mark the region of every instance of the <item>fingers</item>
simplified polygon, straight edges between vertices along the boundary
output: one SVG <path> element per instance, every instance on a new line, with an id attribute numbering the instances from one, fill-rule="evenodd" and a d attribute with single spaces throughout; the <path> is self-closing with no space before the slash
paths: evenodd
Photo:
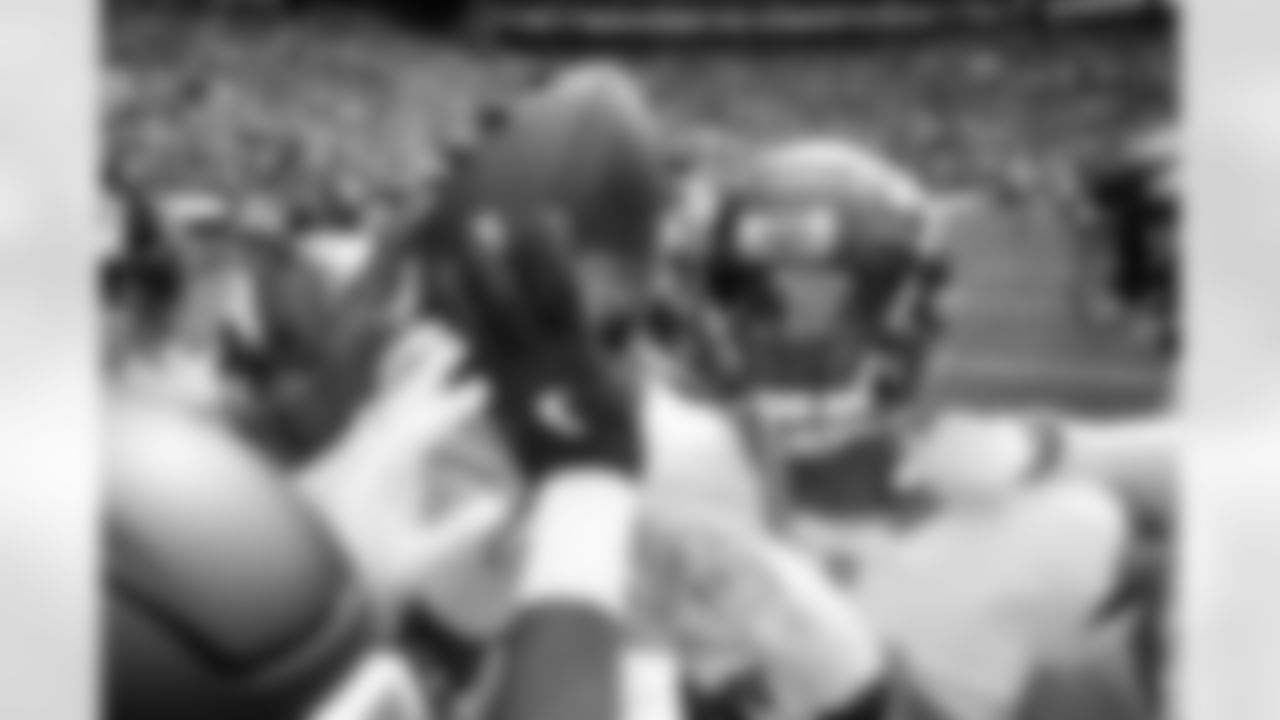
<path id="1" fill-rule="evenodd" d="M 357 426 L 364 429 L 354 435 L 363 439 L 355 445 L 372 447 L 375 455 L 383 454 L 407 459 L 427 457 L 436 451 L 439 445 L 473 420 L 487 406 L 488 388 L 480 380 L 462 378 L 460 373 L 465 357 L 465 347 L 456 337 L 439 326 L 425 325 L 408 331 L 390 347 L 379 368 L 380 387 L 360 413 L 362 420 Z"/>
<path id="2" fill-rule="evenodd" d="M 433 325 L 423 325 L 410 330 L 393 345 L 381 368 L 380 375 L 382 387 L 398 386 L 412 377 L 428 377 L 442 384 L 448 379 L 455 376 L 461 366 L 465 353 L 462 343 L 454 336 L 441 327 Z"/>
<path id="3" fill-rule="evenodd" d="M 423 292 L 428 312 L 449 325 L 472 343 L 472 351 L 478 353 L 486 344 L 484 336 L 487 327 L 485 319 L 469 296 L 469 291 L 457 260 L 451 257 L 440 256 L 429 258 L 423 270 L 424 278 Z"/>
<path id="4" fill-rule="evenodd" d="M 503 354 L 534 346 L 541 335 L 537 316 L 538 304 L 529 295 L 529 269 L 524 265 L 529 259 L 529 248 L 543 239 L 534 235 L 539 229 L 514 225 L 497 214 L 477 216 L 472 228 L 474 251 L 468 254 L 463 268 L 469 280 L 475 300 L 484 312 L 485 328 Z"/>
<path id="5" fill-rule="evenodd" d="M 489 389 L 479 380 L 461 380 L 467 350 L 460 340 L 439 326 L 423 326 L 410 331 L 392 350 L 383 369 L 383 384 L 388 401 L 403 404 L 409 414 L 423 424 L 414 435 L 425 436 L 425 442 L 435 442 L 476 417 L 489 403 Z"/>
<path id="6" fill-rule="evenodd" d="M 528 308 L 520 293 L 510 251 L 514 241 L 505 225 L 494 216 L 483 215 L 460 221 L 457 227 L 446 231 L 428 260 L 429 292 L 439 302 L 437 310 L 463 333 L 482 362 L 501 361 L 514 354 L 534 340 L 531 323 L 521 321 Z"/>

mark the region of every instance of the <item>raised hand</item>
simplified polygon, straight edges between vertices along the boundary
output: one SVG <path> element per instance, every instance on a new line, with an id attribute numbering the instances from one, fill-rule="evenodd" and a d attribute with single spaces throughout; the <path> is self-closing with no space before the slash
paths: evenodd
<path id="1" fill-rule="evenodd" d="M 389 608 L 405 602 L 438 546 L 435 528 L 426 521 L 424 508 L 433 480 L 425 470 L 435 452 L 482 409 L 486 390 L 476 382 L 459 382 L 457 370 L 463 357 L 462 346 L 440 329 L 427 327 L 407 333 L 390 352 L 383 367 L 380 388 L 332 450 L 303 473 L 300 486 L 330 522 L 378 597 Z"/>
<path id="2" fill-rule="evenodd" d="M 634 397 L 623 370 L 605 345 L 603 334 L 589 324 L 576 282 L 566 223 L 551 215 L 512 222 L 497 215 L 476 214 L 439 237 L 428 262 L 426 286 L 433 310 L 453 325 L 469 341 L 472 368 L 491 384 L 493 416 L 526 474 L 535 479 L 566 466 L 585 465 L 604 466 L 633 476 L 642 458 Z"/>

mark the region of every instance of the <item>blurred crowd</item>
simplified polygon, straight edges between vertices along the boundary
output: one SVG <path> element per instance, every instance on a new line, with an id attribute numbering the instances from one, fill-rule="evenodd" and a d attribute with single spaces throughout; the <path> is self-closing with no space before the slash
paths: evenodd
<path id="1" fill-rule="evenodd" d="M 387 221 L 336 195 L 299 210 L 196 193 L 151 194 L 110 173 L 104 182 L 104 375 L 107 379 L 108 709 L 117 718 L 489 718 L 493 720 L 621 720 L 625 717 L 767 720 L 1153 720 L 1166 716 L 1168 556 L 1174 531 L 1174 424 L 1163 417 L 1092 421 L 1055 412 L 957 408 L 925 412 L 913 402 L 942 329 L 952 265 L 944 242 L 945 203 L 913 172 L 852 137 L 811 134 L 755 143 L 690 132 L 669 120 L 631 75 L 608 66 L 572 68 L 481 113 L 405 220 Z M 1176 336 L 1176 158 L 1164 129 L 1072 175 L 1064 187 L 1089 259 L 1083 283 L 1106 315 L 1171 349 Z M 397 677 L 383 686 L 347 678 Z"/>

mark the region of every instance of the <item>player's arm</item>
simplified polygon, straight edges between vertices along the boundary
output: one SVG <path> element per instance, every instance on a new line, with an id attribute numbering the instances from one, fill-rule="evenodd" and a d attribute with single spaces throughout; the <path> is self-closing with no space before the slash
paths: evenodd
<path id="1" fill-rule="evenodd" d="M 1090 419 L 1054 414 L 1029 414 L 1013 412 L 946 413 L 922 430 L 909 431 L 904 477 L 909 482 L 919 481 L 935 493 L 1000 493 L 1039 482 L 1063 478 L 1084 479 L 1110 487 L 1127 504 L 1142 512 L 1167 513 L 1175 495 L 1178 431 L 1176 420 L 1163 414 L 1111 420 Z"/>
<path id="2" fill-rule="evenodd" d="M 501 663 L 492 695 L 482 717 L 487 720 L 614 720 L 622 710 L 619 678 L 622 665 L 624 606 L 628 596 L 641 455 L 638 401 L 629 391 L 615 383 L 604 363 L 575 332 L 559 339 L 534 333 L 518 353 L 503 353 L 529 365 L 495 368 L 495 418 L 529 484 L 522 575 L 518 582 L 516 615 L 498 651 Z M 486 326 L 500 328 L 497 318 Z M 514 328 L 507 338 L 522 334 Z"/>
<path id="3" fill-rule="evenodd" d="M 1112 421 L 1057 420 L 1062 445 L 1060 462 L 1065 469 L 1106 475 L 1137 478 L 1169 475 L 1176 465 L 1177 429 L 1171 418 L 1164 415 Z"/>
<path id="4" fill-rule="evenodd" d="M 603 318 L 583 307 L 594 294 L 583 290 L 579 250 L 595 250 L 626 262 L 650 239 L 646 226 L 664 191 L 658 123 L 641 91 L 625 74 L 609 68 L 588 67 L 572 72 L 511 110 L 505 122 L 486 137 L 459 169 L 438 212 L 441 228 L 424 264 L 430 305 L 468 338 L 474 368 L 492 386 L 491 414 L 526 482 L 525 549 L 515 618 L 499 650 L 500 666 L 482 716 L 488 720 L 612 720 L 621 708 L 617 688 L 621 662 L 621 609 L 626 593 L 636 489 L 642 459 L 637 399 L 616 345 L 601 328 L 628 324 L 626 317 Z M 614 302 L 591 308 L 612 315 Z M 562 163 L 570 154 L 584 162 Z"/>
<path id="5" fill-rule="evenodd" d="M 597 345 L 561 262 L 534 238 L 502 248 L 510 256 L 493 259 L 473 256 L 467 247 L 435 259 L 437 271 L 451 270 L 439 300 L 443 312 L 466 331 L 476 369 L 491 385 L 491 416 L 525 481 L 524 552 L 515 616 L 497 649 L 499 665 L 480 712 L 485 720 L 613 720 L 621 709 L 618 678 L 622 661 L 622 612 L 627 590 L 641 451 L 638 400 Z"/>
<path id="6" fill-rule="evenodd" d="M 1091 420 L 1060 417 L 1032 423 L 1033 432 L 1040 447 L 1038 454 L 1046 474 L 1094 479 L 1115 491 L 1126 505 L 1145 516 L 1164 517 L 1171 513 L 1176 494 L 1179 432 L 1176 421 L 1168 415 L 1160 414 L 1119 420 Z"/>
<path id="7" fill-rule="evenodd" d="M 629 479 L 608 468 L 584 468 L 559 471 L 534 496 L 528 522 L 526 565 L 520 581 L 517 615 L 502 648 L 503 667 L 485 720 L 612 720 L 622 711 L 618 678 L 622 648 L 623 609 L 629 582 L 637 494 Z"/>

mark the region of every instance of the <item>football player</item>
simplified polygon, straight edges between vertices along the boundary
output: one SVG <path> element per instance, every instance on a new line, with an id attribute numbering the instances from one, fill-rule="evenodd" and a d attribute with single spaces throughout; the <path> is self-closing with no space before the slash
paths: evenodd
<path id="1" fill-rule="evenodd" d="M 108 716 L 124 720 L 181 716 L 197 718 L 260 717 L 264 718 L 373 717 L 376 711 L 409 718 L 420 716 L 422 701 L 400 662 L 375 643 L 377 615 L 359 575 L 347 563 L 346 551 L 302 498 L 292 491 L 273 465 L 217 415 L 154 393 L 141 394 L 129 386 L 115 388 L 107 403 L 104 523 L 107 541 L 105 600 L 107 633 L 105 659 Z M 392 578 L 393 574 L 376 570 L 367 577 Z M 371 474 L 361 479 L 375 483 L 385 482 Z"/>
<path id="2" fill-rule="evenodd" d="M 704 402 L 670 386 L 647 368 L 644 330 L 656 264 L 657 242 L 670 192 L 661 128 L 632 79 L 611 69 L 591 68 L 573 72 L 513 109 L 500 128 L 463 157 L 436 210 L 422 228 L 429 312 L 446 319 L 473 344 L 498 347 L 522 335 L 557 338 L 557 326 L 579 311 L 599 354 L 611 365 L 612 381 L 626 388 L 639 409 L 645 515 L 650 550 L 639 549 L 642 594 L 676 596 L 637 603 L 661 608 L 642 636 L 707 685 L 717 688 L 754 671 L 766 673 L 776 698 L 802 717 L 845 708 L 861 700 L 878 672 L 878 646 L 855 612 L 809 561 L 786 551 L 763 531 L 762 487 L 738 427 L 712 402 Z M 505 609 L 480 599 L 503 596 L 509 571 L 485 560 L 480 531 L 420 586 L 440 625 L 473 644 L 482 643 L 505 625 Z M 480 304 L 458 291 L 457 257 L 471 258 L 473 276 L 494 285 L 515 317 L 500 323 L 485 320 Z M 536 296 L 555 291 L 555 274 L 565 275 L 569 298 L 557 301 L 565 308 L 546 330 L 537 330 Z M 521 375 L 526 353 L 498 349 L 473 359 L 496 377 Z M 576 422 L 551 392 L 538 410 L 571 428 Z M 520 411 L 497 406 L 489 424 L 499 439 L 511 437 L 500 428 Z M 669 607 L 697 606 L 703 622 L 684 622 L 672 617 Z M 716 589 L 713 599 L 692 599 L 697 587 Z M 512 448 L 517 471 L 527 473 L 518 446 Z M 706 625 L 722 628 L 692 639 Z M 760 622 L 769 611 L 783 617 Z M 760 627 L 775 628 L 764 635 L 752 633 Z M 751 578 L 730 583 L 724 576 Z"/>
<path id="3" fill-rule="evenodd" d="M 948 268 L 935 206 L 923 186 L 901 168 L 863 146 L 845 139 L 819 138 L 784 142 L 758 152 L 724 180 L 697 188 L 687 211 L 703 217 L 687 224 L 685 244 L 675 247 L 685 283 L 683 350 L 694 371 L 749 428 L 779 475 L 775 495 L 797 515 L 813 518 L 885 518 L 897 509 L 898 497 L 891 489 L 896 419 L 920 376 L 930 343 L 938 330 L 940 295 Z"/>
<path id="4" fill-rule="evenodd" d="M 389 361 L 387 383 L 358 419 L 355 428 L 305 479 L 301 496 L 288 487 L 265 456 L 215 416 L 123 388 L 109 399 L 106 489 L 109 717 L 127 720 L 173 717 L 282 720 L 422 720 L 428 716 L 422 681 L 409 671 L 395 639 L 416 578 L 429 568 L 440 539 L 414 508 L 422 486 L 422 463 L 453 427 L 477 410 L 485 395 L 478 384 L 456 380 L 460 350 L 430 330 L 406 338 Z M 532 434 L 538 423 L 521 424 L 522 446 L 540 469 L 528 496 L 524 569 L 509 635 L 499 643 L 505 667 L 481 717 L 510 720 L 556 717 L 572 720 L 611 720 L 617 716 L 618 609 L 624 595 L 634 512 L 629 467 L 636 457 L 633 424 L 593 415 L 589 431 L 572 438 Z M 540 367 L 539 380 L 556 381 L 558 362 Z M 618 413 L 623 405 L 598 402 L 587 409 Z M 591 387 L 579 376 L 574 389 Z"/>
<path id="5" fill-rule="evenodd" d="M 1085 244 L 1082 250 L 1085 275 L 1082 291 L 1093 320 L 1118 324 L 1131 331 L 1135 338 L 1163 351 L 1176 347 L 1179 260 L 1176 234 L 1179 221 L 1179 164 L 1174 129 L 1163 125 L 1136 136 L 1104 160 L 1082 168 L 1077 181 Z"/>
<path id="6" fill-rule="evenodd" d="M 645 222 L 656 206 L 647 167 L 646 126 L 643 103 L 628 80 L 611 72 L 589 71 L 558 84 L 509 123 L 516 130 L 478 153 L 430 234 L 428 289 L 432 312 L 465 339 L 462 366 L 438 359 L 406 374 L 396 356 L 374 379 L 385 386 L 299 484 L 326 519 L 376 602 L 339 623 L 336 644 L 274 669 L 272 659 L 291 655 L 283 637 L 307 639 L 306 627 L 277 628 L 268 620 L 324 614 L 289 608 L 331 606 L 324 598 L 345 594 L 334 551 L 251 451 L 205 413 L 141 412 L 125 423 L 113 476 L 122 482 L 110 523 L 118 538 L 113 608 L 135 619 L 116 628 L 113 685 L 120 717 L 255 715 L 305 717 L 361 654 L 363 627 L 396 628 L 404 591 L 457 634 L 472 631 L 497 646 L 498 670 L 477 692 L 482 717 L 611 720 L 628 704 L 619 693 L 620 609 L 625 603 L 637 477 L 667 477 L 673 497 L 684 492 L 682 479 L 703 475 L 742 477 L 732 435 L 710 412 L 652 392 L 632 370 L 626 350 L 639 302 L 630 290 L 631 259 L 644 256 Z M 723 496 L 701 504 L 732 520 L 720 528 L 721 552 L 746 560 L 705 562 L 692 581 L 672 582 L 689 597 L 724 568 L 747 567 L 750 582 L 727 583 L 730 597 L 702 605 L 706 620 L 736 602 L 714 649 L 738 654 L 736 669 L 764 670 L 784 679 L 780 701 L 802 709 L 798 716 L 859 708 L 879 666 L 876 644 L 813 567 L 748 533 L 750 512 L 727 512 Z M 439 441 L 440 383 L 458 375 L 483 378 L 488 388 L 490 426 L 518 470 L 506 506 L 483 493 L 470 496 L 422 543 L 424 514 L 416 499 L 426 446 Z M 253 551 L 218 534 L 235 524 L 201 522 L 198 508 L 212 503 L 261 531 L 250 535 L 262 564 L 249 564 L 246 578 L 225 578 L 228 551 L 239 559 Z M 487 628 L 466 623 L 481 594 L 466 594 L 494 577 L 510 592 Z M 561 160 L 605 154 L 604 168 L 589 165 L 579 185 L 557 186 Z M 237 592 L 278 599 L 277 612 L 242 628 L 256 604 Z M 503 547 L 513 513 L 523 520 L 515 563 Z M 572 253 L 603 238 L 632 252 Z M 167 574 L 147 558 L 171 557 L 190 572 Z M 759 606 L 783 610 L 756 634 Z M 702 531 L 709 526 L 692 502 L 684 519 Z M 181 672 L 183 681 L 157 685 L 157 671 Z M 653 678 L 653 654 L 630 652 Z M 535 154 L 545 151 L 556 170 L 545 177 Z M 156 642 L 174 653 L 157 665 Z M 511 170 L 531 173 L 504 189 Z M 439 572 L 461 556 L 462 573 Z M 676 553 L 687 569 L 691 541 Z M 223 585 L 231 597 L 199 589 Z M 266 593 L 267 578 L 281 587 Z M 487 177 L 484 167 L 502 157 Z"/>
<path id="7" fill-rule="evenodd" d="M 939 291 L 947 270 L 937 205 L 908 174 L 867 149 L 846 140 L 795 141 L 763 152 L 694 206 L 709 219 L 684 272 L 694 281 L 689 354 L 727 407 L 735 407 L 774 473 L 791 538 L 828 560 L 888 644 L 904 673 L 896 680 L 911 687 L 945 718 L 1006 718 L 1014 709 L 1027 675 L 1055 640 L 1087 626 L 1113 590 L 1131 527 L 1114 495 L 1097 485 L 1033 480 L 1111 473 L 1112 468 L 1054 465 L 1051 443 L 1027 443 L 1035 422 L 1002 431 L 984 430 L 984 450 L 971 449 L 963 423 L 944 418 L 916 425 L 905 405 L 938 322 Z"/>
<path id="8" fill-rule="evenodd" d="M 367 348 L 373 361 L 332 368 L 324 351 L 296 359 L 311 392 L 325 390 L 324 381 L 362 380 L 370 390 L 340 415 L 340 428 L 308 436 L 310 451 L 284 473 L 264 435 L 244 436 L 226 407 L 197 393 L 171 363 L 156 368 L 141 382 L 114 374 L 108 424 L 107 500 L 110 716 L 126 720 L 175 717 L 346 720 L 420 720 L 428 716 L 421 678 L 408 671 L 396 644 L 402 617 L 414 598 L 415 580 L 434 569 L 434 557 L 460 522 L 431 526 L 420 514 L 424 463 L 453 427 L 474 413 L 481 401 L 478 386 L 455 378 L 461 352 L 436 330 Z M 532 436 L 536 423 L 510 425 L 532 477 L 524 559 L 508 640 L 499 642 L 507 670 L 484 716 L 510 719 L 554 717 L 609 720 L 615 716 L 611 678 L 614 657 L 611 614 L 625 585 L 634 437 L 626 403 L 604 402 L 588 406 L 587 435 L 557 444 L 553 435 Z M 113 311 L 132 300 L 171 310 L 181 297 L 155 296 L 152 265 L 135 255 L 108 279 Z M 543 346 L 572 359 L 567 369 L 556 358 L 521 378 L 537 384 L 559 382 L 565 370 L 593 370 L 562 343 Z M 370 330 L 349 314 L 379 310 L 380 304 L 322 303 L 341 330 Z M 295 281 L 314 294 L 323 278 L 294 263 Z M 215 395 L 225 389 L 224 378 L 204 372 Z M 520 409 L 510 393 L 496 394 L 505 410 Z M 582 541 L 599 550 L 595 564 L 581 552 Z M 574 388 L 591 388 L 591 376 L 576 376 Z M 461 518 L 463 525 L 484 514 L 488 505 Z M 353 344 L 347 335 L 334 343 L 339 353 Z M 315 404 L 285 409 L 295 417 Z M 565 666 L 561 681 L 545 671 Z M 593 518 L 599 523 L 595 532 L 581 526 Z"/>

